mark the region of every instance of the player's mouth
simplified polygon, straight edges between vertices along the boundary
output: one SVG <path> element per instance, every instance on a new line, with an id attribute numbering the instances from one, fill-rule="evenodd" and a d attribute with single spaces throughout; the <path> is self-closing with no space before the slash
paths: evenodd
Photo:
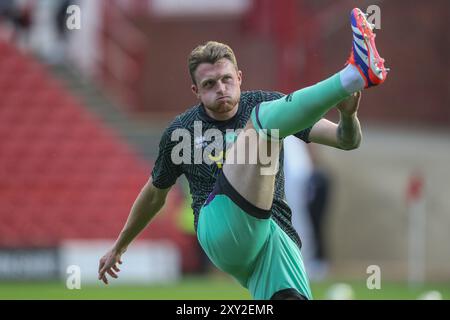
<path id="1" fill-rule="evenodd" d="M 222 96 L 220 97 L 219 97 L 215 100 L 219 101 L 222 101 L 230 99 L 232 97 L 226 96 Z"/>

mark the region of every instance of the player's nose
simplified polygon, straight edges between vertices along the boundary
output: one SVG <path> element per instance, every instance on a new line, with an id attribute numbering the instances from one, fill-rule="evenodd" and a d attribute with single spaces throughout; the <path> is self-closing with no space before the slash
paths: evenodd
<path id="1" fill-rule="evenodd" d="M 217 86 L 217 94 L 221 94 L 222 95 L 225 91 L 225 85 L 222 81 L 218 81 Z"/>

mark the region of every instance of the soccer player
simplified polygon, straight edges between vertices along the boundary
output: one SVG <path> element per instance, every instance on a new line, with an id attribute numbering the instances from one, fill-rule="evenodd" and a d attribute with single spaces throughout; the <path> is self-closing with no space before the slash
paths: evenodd
<path id="1" fill-rule="evenodd" d="M 177 117 L 165 131 L 160 142 L 159 155 L 152 172 L 152 176 L 137 197 L 127 221 L 112 249 L 99 260 L 99 279 L 108 284 L 107 274 L 116 279 L 121 256 L 132 241 L 163 206 L 167 193 L 180 175 L 184 174 L 188 179 L 193 200 L 193 206 L 198 240 L 212 262 L 220 269 L 228 273 L 249 290 L 254 299 L 313 299 L 304 268 L 300 251 L 301 242 L 291 223 L 291 212 L 284 200 L 283 170 L 267 170 L 267 163 L 260 151 L 270 149 L 270 157 L 282 168 L 280 141 L 291 134 L 305 141 L 323 144 L 346 150 L 357 148 L 362 137 L 357 114 L 360 90 L 384 83 L 388 72 L 375 47 L 373 28 L 359 9 L 353 9 L 351 13 L 351 26 L 353 33 L 353 44 L 347 67 L 324 81 L 285 96 L 272 92 L 253 91 L 240 93 L 242 77 L 232 50 L 228 46 L 215 42 L 209 42 L 194 49 L 189 58 L 189 70 L 193 82 L 192 90 L 201 102 Z M 195 164 L 195 150 L 208 150 L 206 129 L 217 129 L 225 133 L 225 147 L 229 147 L 224 161 L 215 154 L 208 157 L 216 162 Z M 196 120 L 202 124 L 202 136 L 193 138 L 191 154 L 183 154 L 184 163 L 173 162 L 173 150 L 178 147 L 178 141 L 172 139 L 175 132 L 179 133 L 182 128 L 194 137 Z M 335 124 L 323 118 L 324 114 L 336 105 L 340 113 L 340 124 Z M 226 129 L 243 129 L 236 137 Z M 256 143 L 250 141 L 253 133 L 257 135 Z M 247 159 L 257 154 L 257 162 Z M 245 161 L 236 161 L 243 153 Z"/>

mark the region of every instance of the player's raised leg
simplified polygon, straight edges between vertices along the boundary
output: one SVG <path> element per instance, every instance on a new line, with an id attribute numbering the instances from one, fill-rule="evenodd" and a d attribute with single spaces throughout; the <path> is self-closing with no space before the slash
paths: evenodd
<path id="1" fill-rule="evenodd" d="M 353 37 L 351 53 L 345 68 L 331 77 L 312 86 L 294 92 L 283 98 L 273 101 L 261 103 L 259 107 L 255 108 L 252 114 L 252 120 L 255 127 L 262 129 L 278 129 L 281 138 L 293 134 L 310 126 L 316 122 L 335 105 L 352 93 L 381 84 L 386 80 L 387 70 L 384 66 L 384 60 L 379 55 L 375 45 L 375 35 L 370 24 L 360 9 L 353 9 L 350 16 Z"/>
<path id="2" fill-rule="evenodd" d="M 360 9 L 353 9 L 350 16 L 351 27 L 353 35 L 352 50 L 346 66 L 343 70 L 329 78 L 312 86 L 297 91 L 287 96 L 277 100 L 262 103 L 253 110 L 250 124 L 245 128 L 244 133 L 256 128 L 260 133 L 261 129 L 278 129 L 280 138 L 296 133 L 312 125 L 340 101 L 355 92 L 383 83 L 386 78 L 387 72 L 384 66 L 384 60 L 379 56 L 375 44 L 375 37 L 370 24 Z M 223 171 L 230 184 L 245 198 L 253 205 L 262 209 L 269 209 L 272 202 L 275 175 L 261 175 L 263 164 L 230 164 L 230 161 L 226 161 Z M 244 150 L 252 154 L 258 154 L 265 141 L 254 144 L 248 142 L 243 136 L 237 139 L 236 143 L 230 150 L 231 154 Z"/>

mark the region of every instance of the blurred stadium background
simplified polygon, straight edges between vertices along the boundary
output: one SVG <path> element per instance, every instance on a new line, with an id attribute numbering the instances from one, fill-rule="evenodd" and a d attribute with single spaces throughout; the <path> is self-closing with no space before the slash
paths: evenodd
<path id="1" fill-rule="evenodd" d="M 396 299 L 416 299 L 426 292 L 437 290 L 445 300 L 450 298 L 450 129 L 450 34 L 445 32 L 450 16 L 450 3 L 445 0 L 422 1 L 242 0 L 215 1 L 201 0 L 75 0 L 0 0 L 0 299 L 249 299 L 248 294 L 231 280 L 210 268 L 201 274 L 202 258 L 190 229 L 191 217 L 182 180 L 171 192 L 165 207 L 124 256 L 124 265 L 119 279 L 109 287 L 102 286 L 96 279 L 98 260 L 118 234 L 140 189 L 149 177 L 162 131 L 173 117 L 195 103 L 186 64 L 187 56 L 196 45 L 211 40 L 225 42 L 233 48 L 244 75 L 243 89 L 277 90 L 285 93 L 311 84 L 340 69 L 349 54 L 350 38 L 348 14 L 355 5 L 364 9 L 376 4 L 381 10 L 378 45 L 392 71 L 386 85 L 377 90 L 364 92 L 359 116 L 363 126 L 364 142 L 357 151 L 348 152 L 314 146 L 314 153 L 333 178 L 333 191 L 324 224 L 329 272 L 312 283 L 315 298 Z M 366 287 L 367 267 L 377 265 L 381 272 L 381 290 L 370 290 Z M 80 6 L 81 30 L 68 30 L 65 25 L 71 15 L 66 10 L 71 3 Z M 81 272 L 81 290 L 68 290 L 67 285 L 78 270 L 69 266 L 77 266 Z M 350 284 L 354 293 L 338 295 L 332 289 L 337 282 Z M 329 119 L 337 120 L 336 113 L 330 112 Z"/>

